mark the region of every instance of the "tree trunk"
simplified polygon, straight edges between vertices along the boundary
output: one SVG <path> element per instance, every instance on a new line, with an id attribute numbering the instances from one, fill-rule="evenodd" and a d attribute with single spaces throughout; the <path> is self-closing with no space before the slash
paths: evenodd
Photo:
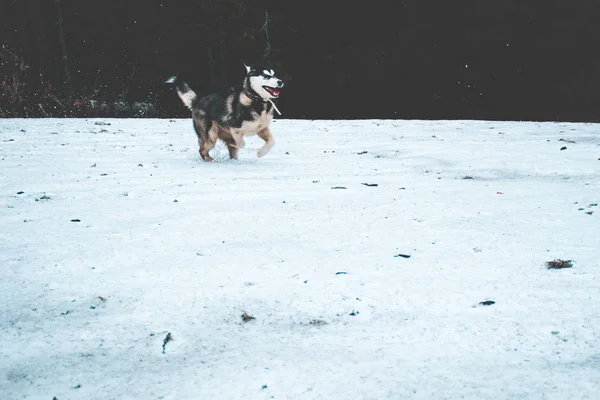
<path id="1" fill-rule="evenodd" d="M 265 49 L 263 55 L 263 57 L 264 61 L 268 62 L 271 50 L 271 44 L 269 35 L 268 26 L 270 19 L 269 14 L 267 10 L 265 10 L 265 22 L 261 30 L 264 31 L 265 35 Z"/>

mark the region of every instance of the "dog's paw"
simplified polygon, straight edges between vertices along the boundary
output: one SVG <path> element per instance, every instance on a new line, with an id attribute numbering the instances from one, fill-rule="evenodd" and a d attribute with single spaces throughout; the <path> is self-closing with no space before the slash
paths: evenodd
<path id="1" fill-rule="evenodd" d="M 269 152 L 270 148 L 268 148 L 262 147 L 257 153 L 258 158 L 260 158 L 264 156 Z"/>

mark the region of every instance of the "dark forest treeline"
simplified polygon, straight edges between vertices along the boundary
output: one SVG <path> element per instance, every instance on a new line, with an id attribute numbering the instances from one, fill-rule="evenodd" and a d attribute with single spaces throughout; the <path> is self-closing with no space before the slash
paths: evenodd
<path id="1" fill-rule="evenodd" d="M 199 0 L 162 1 L 64 0 L 0 0 L 0 117 L 81 116 L 188 116 L 175 94 L 163 82 L 169 76 L 177 72 L 202 94 L 240 83 L 244 73 L 242 62 L 268 61 L 288 85 L 279 103 L 286 118 L 387 118 L 561 120 L 600 121 L 600 0 L 417 0 L 348 2 Z"/>

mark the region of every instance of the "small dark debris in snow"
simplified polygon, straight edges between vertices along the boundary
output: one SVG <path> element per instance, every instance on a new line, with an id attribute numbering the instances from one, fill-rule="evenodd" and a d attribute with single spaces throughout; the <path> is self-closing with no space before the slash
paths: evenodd
<path id="1" fill-rule="evenodd" d="M 90 306 L 90 309 L 94 309 L 97 307 L 94 306 Z"/>
<path id="2" fill-rule="evenodd" d="M 111 124 L 112 123 L 101 122 L 103 121 L 98 121 L 94 123 L 94 125 L 103 126 L 110 126 Z"/>
<path id="3" fill-rule="evenodd" d="M 308 281 L 309 280 L 306 280 L 302 283 L 306 284 Z"/>
<path id="4" fill-rule="evenodd" d="M 101 296 L 98 296 L 98 297 L 102 302 L 106 302 L 107 300 L 107 299 Z"/>
<path id="5" fill-rule="evenodd" d="M 316 319 L 314 319 L 310 321 L 309 324 L 315 326 L 322 326 L 327 324 L 327 322 L 322 320 Z"/>
<path id="6" fill-rule="evenodd" d="M 79 219 L 71 219 L 71 222 L 81 222 L 81 220 Z"/>
<path id="7" fill-rule="evenodd" d="M 465 176 L 461 179 L 468 180 L 472 180 L 475 178 L 471 176 L 466 175 L 468 176 Z"/>
<path id="8" fill-rule="evenodd" d="M 354 311 L 349 314 L 351 316 L 355 316 L 359 314 L 359 311 Z"/>
<path id="9" fill-rule="evenodd" d="M 138 167 L 143 167 L 143 164 L 140 163 L 139 165 L 138 163 Z"/>
<path id="10" fill-rule="evenodd" d="M 81 388 L 81 385 L 79 384 L 75 386 L 74 385 L 74 389 L 78 389 Z"/>
<path id="11" fill-rule="evenodd" d="M 573 264 L 572 260 L 568 260 L 554 259 L 556 260 L 546 262 L 546 267 L 549 269 L 557 269 L 572 268 Z"/>
<path id="12" fill-rule="evenodd" d="M 17 192 L 17 195 L 20 195 L 26 193 L 24 191 L 21 191 Z"/>
<path id="13" fill-rule="evenodd" d="M 51 400 L 58 400 L 57 397 L 53 397 L 53 399 Z"/>
<path id="14" fill-rule="evenodd" d="M 398 189 L 400 190 L 406 190 L 406 188 L 405 187 L 401 187 L 401 188 Z"/>
<path id="15" fill-rule="evenodd" d="M 347 272 L 336 272 L 336 275 L 340 275 L 347 274 Z"/>
<path id="16" fill-rule="evenodd" d="M 165 352 L 167 343 L 168 343 L 171 341 L 173 341 L 173 338 L 170 332 L 168 332 L 163 342 L 162 349 L 162 353 L 165 354 L 166 354 Z"/>
<path id="17" fill-rule="evenodd" d="M 101 173 L 103 174 L 100 174 L 100 176 L 106 176 L 109 174 L 105 173 Z"/>
<path id="18" fill-rule="evenodd" d="M 495 193 L 498 195 L 501 195 L 505 193 L 499 191 Z"/>
<path id="19" fill-rule="evenodd" d="M 169 120 L 169 122 L 176 122 L 176 120 L 171 120 L 173 119 Z"/>
<path id="20" fill-rule="evenodd" d="M 90 166 L 91 168 L 95 168 L 97 165 L 97 163 L 95 163 Z"/>
<path id="21" fill-rule="evenodd" d="M 291 154 L 289 152 L 285 152 L 286 156 L 287 155 Z"/>
<path id="22" fill-rule="evenodd" d="M 576 143 L 575 141 L 562 138 L 560 139 L 559 140 L 559 141 L 569 143 Z"/>
<path id="23" fill-rule="evenodd" d="M 12 142 L 15 140 L 13 139 L 7 139 L 9 140 L 4 140 L 4 142 Z"/>
<path id="24" fill-rule="evenodd" d="M 588 211 L 586 212 L 585 213 L 585 214 L 590 215 L 591 215 L 595 212 L 593 211 Z"/>
<path id="25" fill-rule="evenodd" d="M 243 322 L 246 323 L 248 322 L 256 319 L 255 317 L 251 316 L 244 312 L 241 316 Z"/>
<path id="26" fill-rule="evenodd" d="M 377 187 L 378 185 L 379 184 L 365 183 L 360 183 L 363 185 L 370 187 Z"/>
<path id="27" fill-rule="evenodd" d="M 566 148 L 568 147 L 564 146 L 560 148 L 561 151 L 564 150 L 568 149 Z"/>
<path id="28" fill-rule="evenodd" d="M 318 183 L 321 181 L 317 180 L 313 180 L 312 183 Z"/>
<path id="29" fill-rule="evenodd" d="M 484 301 L 479 303 L 480 305 L 489 306 L 495 304 L 495 301 L 487 300 L 488 301 Z"/>
<path id="30" fill-rule="evenodd" d="M 70 311 L 66 311 L 66 312 L 59 314 L 62 315 L 67 315 L 71 312 Z"/>
<path id="31" fill-rule="evenodd" d="M 24 133 L 27 131 L 23 129 L 22 129 L 19 131 Z"/>
<path id="32" fill-rule="evenodd" d="M 597 207 L 598 205 L 598 203 L 592 203 L 588 206 L 591 207 Z"/>
<path id="33" fill-rule="evenodd" d="M 582 211 L 586 209 L 584 208 L 578 208 L 578 211 Z"/>
<path id="34" fill-rule="evenodd" d="M 286 204 L 286 201 L 284 200 L 283 199 L 282 204 Z"/>
<path id="35" fill-rule="evenodd" d="M 396 258 L 401 257 L 401 258 L 405 258 L 407 259 L 411 257 L 411 255 L 403 254 L 398 254 L 393 256 Z"/>
<path id="36" fill-rule="evenodd" d="M 367 151 L 362 151 L 357 153 L 359 155 L 367 154 L 369 152 Z"/>
<path id="37" fill-rule="evenodd" d="M 173 202 L 175 203 L 178 203 L 178 200 L 176 199 L 175 198 Z"/>
<path id="38" fill-rule="evenodd" d="M 263 385 L 262 386 L 262 390 L 264 390 L 268 388 L 269 387 L 265 384 Z"/>
<path id="39" fill-rule="evenodd" d="M 331 187 L 331 189 L 347 189 L 347 187 L 339 186 L 333 186 L 335 187 Z"/>

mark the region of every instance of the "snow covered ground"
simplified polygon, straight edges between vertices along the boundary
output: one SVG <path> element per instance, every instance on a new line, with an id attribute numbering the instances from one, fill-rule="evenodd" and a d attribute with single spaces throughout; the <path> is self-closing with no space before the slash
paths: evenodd
<path id="1" fill-rule="evenodd" d="M 275 121 L 272 129 L 277 144 L 265 158 L 255 158 L 262 140 L 252 137 L 236 162 L 227 160 L 225 147 L 215 148 L 216 163 L 201 162 L 190 120 L 0 120 L 0 399 L 20 399 L 596 399 L 600 398 L 600 207 L 600 125 L 588 124 L 453 121 Z M 547 270 L 545 263 L 555 259 L 574 260 L 571 269 Z"/>

